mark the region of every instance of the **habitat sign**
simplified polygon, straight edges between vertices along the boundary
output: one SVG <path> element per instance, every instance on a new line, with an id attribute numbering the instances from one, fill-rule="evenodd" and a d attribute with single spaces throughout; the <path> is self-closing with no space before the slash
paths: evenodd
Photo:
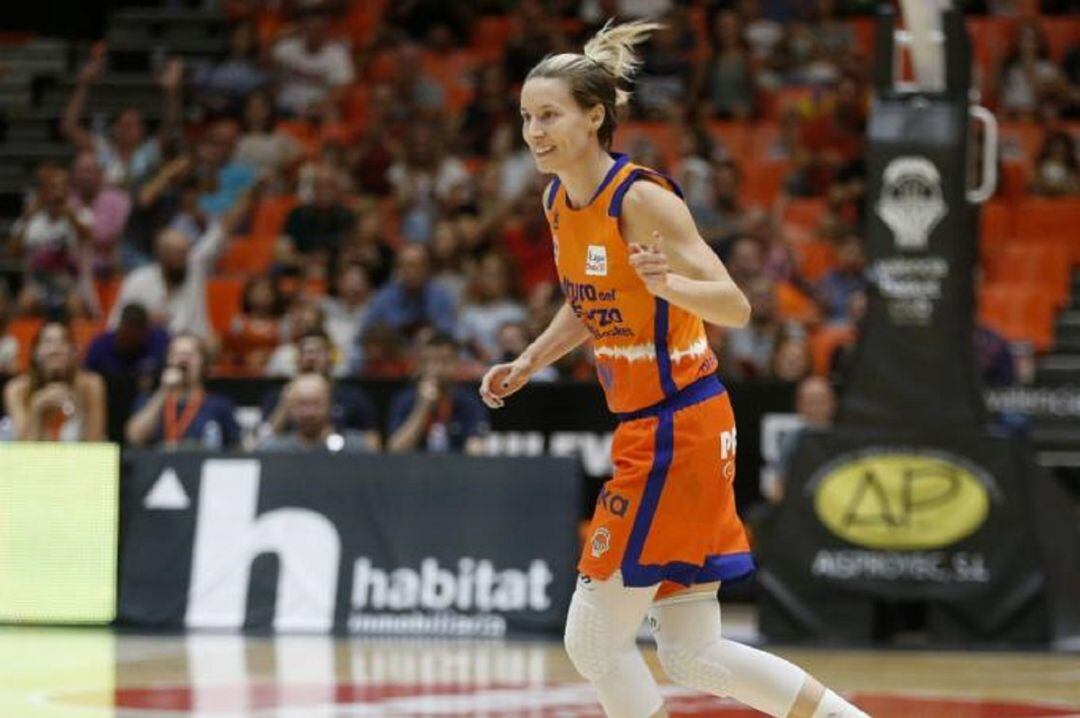
<path id="1" fill-rule="evenodd" d="M 128 455 L 123 493 L 119 614 L 121 622 L 135 626 L 227 629 L 264 628 L 287 631 L 498 637 L 510 630 L 559 630 L 573 589 L 580 479 L 577 461 L 549 458 L 472 458 L 460 456 L 383 456 L 314 454 L 234 457 L 140 452 Z"/>

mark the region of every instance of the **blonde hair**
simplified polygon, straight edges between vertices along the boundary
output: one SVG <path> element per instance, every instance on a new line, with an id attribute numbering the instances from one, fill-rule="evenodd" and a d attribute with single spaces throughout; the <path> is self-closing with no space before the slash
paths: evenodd
<path id="1" fill-rule="evenodd" d="M 598 104 L 603 105 L 605 116 L 597 134 L 599 141 L 605 149 L 610 147 L 616 125 L 615 109 L 629 101 L 630 92 L 619 85 L 627 85 L 642 64 L 634 47 L 644 41 L 654 31 L 664 27 L 660 23 L 639 20 L 615 25 L 610 19 L 585 45 L 582 53 L 565 53 L 547 56 L 528 73 L 526 80 L 537 78 L 563 79 L 567 82 L 571 95 L 582 109 L 588 109 Z"/>

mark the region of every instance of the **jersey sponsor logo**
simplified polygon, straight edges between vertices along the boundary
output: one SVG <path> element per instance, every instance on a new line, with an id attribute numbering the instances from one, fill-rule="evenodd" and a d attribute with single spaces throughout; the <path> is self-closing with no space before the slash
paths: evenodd
<path id="1" fill-rule="evenodd" d="M 607 276 L 608 272 L 608 268 L 606 247 L 602 245 L 588 245 L 585 268 L 585 274 L 589 276 Z"/>
<path id="2" fill-rule="evenodd" d="M 870 548 L 904 551 L 940 548 L 955 544 L 978 530 L 987 519 L 995 486 L 991 476 L 969 460 L 940 451 L 872 449 L 843 456 L 823 468 L 810 482 L 816 515 L 830 532 L 850 543 Z"/>
<path id="3" fill-rule="evenodd" d="M 594 532 L 590 540 L 590 552 L 593 558 L 599 558 L 610 549 L 611 535 L 610 531 L 605 527 L 599 527 Z"/>
<path id="4" fill-rule="evenodd" d="M 610 513 L 621 518 L 625 517 L 630 505 L 630 500 L 623 496 L 614 492 L 608 490 L 607 486 L 602 487 L 597 503 Z"/>

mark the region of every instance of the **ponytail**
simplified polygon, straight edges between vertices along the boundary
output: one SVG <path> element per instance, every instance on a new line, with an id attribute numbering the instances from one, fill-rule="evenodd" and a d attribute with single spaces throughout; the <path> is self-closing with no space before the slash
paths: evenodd
<path id="1" fill-rule="evenodd" d="M 629 102 L 630 93 L 626 88 L 642 63 L 634 48 L 654 31 L 663 27 L 659 22 L 635 21 L 614 25 L 610 19 L 585 45 L 581 54 L 565 53 L 546 57 L 529 72 L 526 79 L 541 78 L 561 79 L 567 82 L 571 95 L 582 109 L 588 110 L 598 104 L 604 106 L 605 118 L 597 132 L 599 143 L 606 149 L 610 148 L 616 126 L 616 108 Z"/>

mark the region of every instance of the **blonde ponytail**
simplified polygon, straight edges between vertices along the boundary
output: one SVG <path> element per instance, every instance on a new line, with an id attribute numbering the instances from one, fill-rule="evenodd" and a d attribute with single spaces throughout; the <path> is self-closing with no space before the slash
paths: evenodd
<path id="1" fill-rule="evenodd" d="M 561 79 L 566 82 L 573 98 L 582 109 L 587 110 L 599 104 L 605 108 L 605 118 L 597 132 L 598 140 L 605 149 L 611 148 L 616 123 L 616 107 L 628 103 L 630 92 L 620 86 L 628 83 L 642 63 L 634 49 L 654 31 L 663 27 L 659 22 L 635 21 L 614 25 L 611 20 L 585 44 L 582 54 L 568 53 L 547 56 L 528 73 L 526 81 L 535 78 Z"/>
<path id="2" fill-rule="evenodd" d="M 660 23 L 641 20 L 614 25 L 610 18 L 601 29 L 584 45 L 583 54 L 589 60 L 603 68 L 619 82 L 629 82 L 641 65 L 641 60 L 635 51 L 635 46 L 646 40 L 651 33 L 663 27 Z M 629 100 L 630 92 L 616 86 L 616 105 L 625 105 Z"/>

